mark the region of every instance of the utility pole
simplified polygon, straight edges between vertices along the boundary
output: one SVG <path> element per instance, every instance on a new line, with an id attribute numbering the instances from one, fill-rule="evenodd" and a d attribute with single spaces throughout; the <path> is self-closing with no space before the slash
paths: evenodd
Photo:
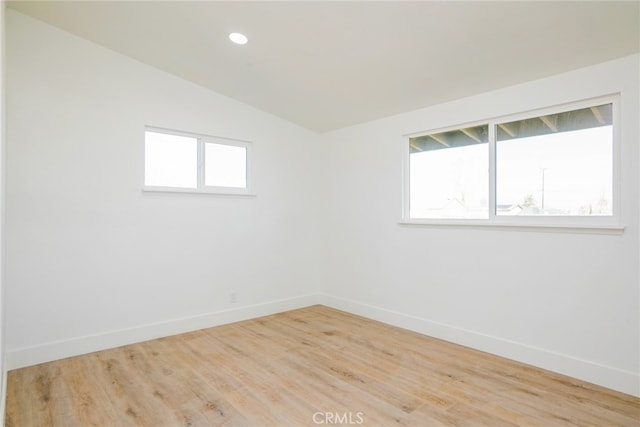
<path id="1" fill-rule="evenodd" d="M 545 204 L 545 171 L 548 169 L 546 168 L 541 168 L 542 174 L 542 180 L 541 199 L 541 209 L 543 214 L 544 214 Z"/>

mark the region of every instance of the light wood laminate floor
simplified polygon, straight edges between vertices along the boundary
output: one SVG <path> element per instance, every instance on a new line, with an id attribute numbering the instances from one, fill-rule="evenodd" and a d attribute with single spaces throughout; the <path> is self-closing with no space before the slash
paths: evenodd
<path id="1" fill-rule="evenodd" d="M 577 380 L 325 307 L 313 306 L 298 310 L 104 351 L 12 371 L 8 375 L 6 426 L 11 427 L 51 426 L 151 426 L 313 426 L 322 425 L 405 426 L 435 427 L 440 426 L 640 426 L 640 399 Z"/>

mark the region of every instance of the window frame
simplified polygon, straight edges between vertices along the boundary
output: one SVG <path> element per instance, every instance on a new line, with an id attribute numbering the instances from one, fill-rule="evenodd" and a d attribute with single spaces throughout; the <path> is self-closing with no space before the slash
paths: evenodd
<path id="1" fill-rule="evenodd" d="M 621 182 L 620 101 L 620 93 L 604 96 L 511 114 L 417 132 L 403 134 L 402 141 L 402 210 L 400 223 L 409 225 L 446 226 L 452 227 L 461 226 L 515 229 L 528 231 L 537 230 L 547 231 L 621 234 L 625 228 L 622 223 Z M 496 169 L 496 128 L 499 124 L 598 106 L 605 104 L 612 104 L 612 125 L 613 129 L 612 142 L 612 216 L 565 216 L 541 215 L 537 216 L 519 215 L 512 216 L 496 214 L 496 186 L 497 182 Z M 489 155 L 488 183 L 489 206 L 488 219 L 441 218 L 411 218 L 409 209 L 410 197 L 410 138 L 488 124 L 489 128 L 488 157 Z"/>
<path id="2" fill-rule="evenodd" d="M 192 193 L 201 194 L 233 195 L 242 196 L 256 196 L 253 190 L 252 171 L 252 142 L 243 140 L 227 138 L 163 128 L 150 126 L 145 126 L 143 135 L 147 132 L 152 132 L 191 138 L 196 139 L 197 143 L 197 184 L 196 188 L 191 188 L 147 185 L 144 183 L 145 173 L 143 173 L 143 183 L 142 190 L 146 192 Z M 238 147 L 242 147 L 246 149 L 245 165 L 246 187 L 239 187 L 209 186 L 205 185 L 205 144 L 208 143 Z M 146 138 L 143 137 L 144 166 L 146 170 Z"/>

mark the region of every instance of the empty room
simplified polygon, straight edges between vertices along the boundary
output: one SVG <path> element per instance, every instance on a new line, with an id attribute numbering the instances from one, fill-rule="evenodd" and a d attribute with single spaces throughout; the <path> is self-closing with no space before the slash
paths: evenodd
<path id="1" fill-rule="evenodd" d="M 0 120 L 1 261 L 0 320 L 1 425 L 9 427 L 228 426 L 640 426 L 640 2 L 636 1 L 414 1 L 0 1 L 2 49 Z"/>

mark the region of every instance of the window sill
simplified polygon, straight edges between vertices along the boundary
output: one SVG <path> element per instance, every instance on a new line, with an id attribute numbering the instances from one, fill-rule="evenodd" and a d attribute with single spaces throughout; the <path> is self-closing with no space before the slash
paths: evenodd
<path id="1" fill-rule="evenodd" d="M 146 186 L 142 188 L 142 193 L 162 193 L 193 194 L 226 196 L 245 197 L 256 197 L 257 193 L 231 188 L 221 188 L 199 189 L 164 187 L 150 187 Z"/>
<path id="2" fill-rule="evenodd" d="M 399 221 L 399 225 L 404 226 L 422 226 L 440 228 L 456 228 L 487 229 L 515 231 L 536 232 L 588 234 L 622 235 L 625 229 L 625 225 L 613 225 L 575 224 L 531 223 L 523 224 L 492 222 L 491 223 L 486 220 L 440 220 L 404 219 Z"/>

